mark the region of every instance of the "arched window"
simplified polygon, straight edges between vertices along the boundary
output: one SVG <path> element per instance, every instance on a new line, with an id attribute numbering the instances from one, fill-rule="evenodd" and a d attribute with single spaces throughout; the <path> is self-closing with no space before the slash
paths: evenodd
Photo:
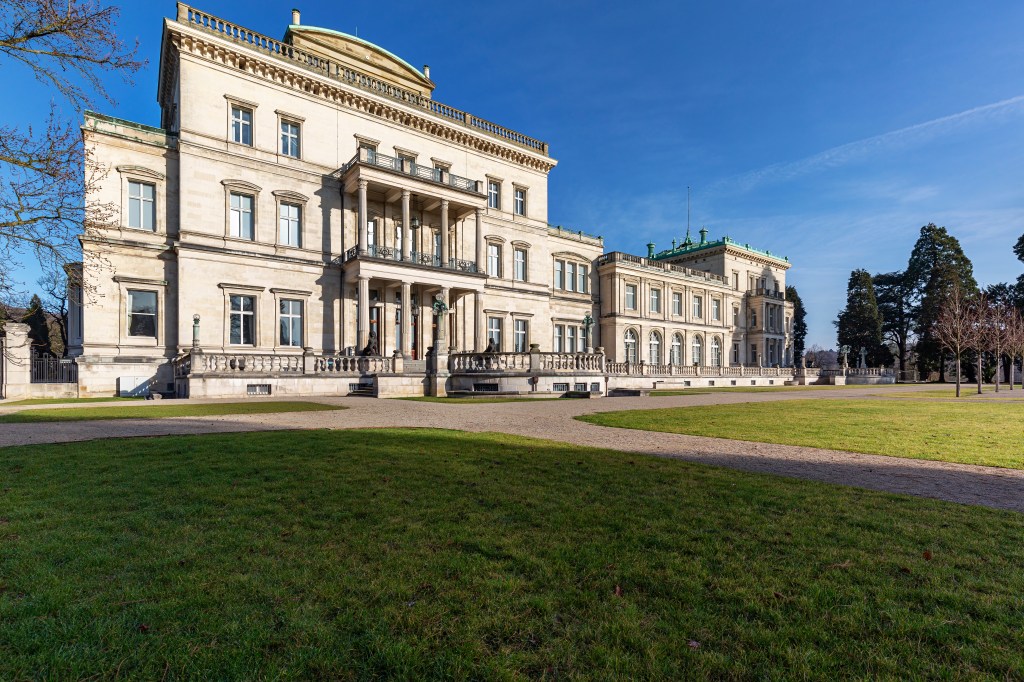
<path id="1" fill-rule="evenodd" d="M 655 365 L 661 365 L 661 335 L 657 332 L 651 332 L 649 336 L 649 363 Z"/>
<path id="2" fill-rule="evenodd" d="M 682 365 L 683 342 L 682 335 L 676 333 L 673 337 L 671 348 L 670 362 L 674 365 Z"/>
<path id="3" fill-rule="evenodd" d="M 638 360 L 638 340 L 634 330 L 627 330 L 624 335 L 625 358 L 627 362 L 636 363 Z"/>
<path id="4" fill-rule="evenodd" d="M 694 336 L 692 343 L 691 354 L 691 358 L 692 364 L 703 365 L 703 351 L 701 338 L 698 336 Z"/>
<path id="5" fill-rule="evenodd" d="M 716 367 L 721 366 L 721 345 L 718 338 L 714 337 L 711 341 L 710 352 L 711 366 Z"/>

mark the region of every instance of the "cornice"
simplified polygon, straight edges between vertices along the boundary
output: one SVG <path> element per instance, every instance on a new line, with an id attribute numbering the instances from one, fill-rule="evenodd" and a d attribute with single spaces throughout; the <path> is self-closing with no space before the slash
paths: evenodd
<path id="1" fill-rule="evenodd" d="M 339 83 L 330 82 L 312 73 L 304 73 L 279 60 L 234 45 L 213 35 L 206 35 L 193 31 L 175 21 L 166 21 L 170 45 L 180 53 L 187 53 L 280 85 L 291 88 L 351 110 L 403 125 L 419 132 L 509 161 L 547 174 L 557 163 L 506 146 L 497 141 L 448 124 L 426 112 L 420 112 L 375 97 L 369 93 L 352 90 Z M 164 65 L 165 69 L 175 68 L 176 59 L 167 59 Z M 167 90 L 169 78 L 161 78 L 162 89 Z"/>

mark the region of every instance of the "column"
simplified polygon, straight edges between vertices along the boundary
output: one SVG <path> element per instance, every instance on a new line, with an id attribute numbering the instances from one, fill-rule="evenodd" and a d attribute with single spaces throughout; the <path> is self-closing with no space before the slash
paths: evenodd
<path id="1" fill-rule="evenodd" d="M 441 267 L 448 267 L 450 258 L 449 255 L 449 201 L 442 198 L 441 205 Z M 445 301 L 447 305 L 447 289 L 443 290 L 445 297 Z"/>
<path id="2" fill-rule="evenodd" d="M 370 317 L 369 308 L 369 277 L 363 276 L 358 276 L 358 300 L 357 337 L 356 352 L 359 353 L 365 348 L 368 342 L 369 324 Z"/>
<path id="3" fill-rule="evenodd" d="M 358 180 L 358 218 L 359 222 L 358 229 L 358 252 L 362 254 L 366 252 L 367 244 L 367 224 L 368 220 L 367 197 L 367 192 L 368 180 Z"/>
<path id="4" fill-rule="evenodd" d="M 448 351 L 448 311 L 437 317 L 437 348 L 435 348 L 435 353 L 444 352 L 446 355 Z M 446 307 L 450 306 L 449 299 L 449 289 L 444 286 L 441 290 L 442 300 Z"/>
<path id="5" fill-rule="evenodd" d="M 474 347 L 481 352 L 487 347 L 486 330 L 486 320 L 483 308 L 483 293 L 480 291 L 474 291 L 474 314 L 475 330 Z"/>
<path id="6" fill-rule="evenodd" d="M 483 208 L 477 208 L 475 212 L 476 254 L 477 272 L 485 272 L 486 256 L 486 252 L 484 240 L 484 234 L 482 218 L 483 212 Z M 479 293 L 477 297 L 479 300 Z"/>
<path id="7" fill-rule="evenodd" d="M 411 314 L 412 310 L 411 283 L 403 281 L 401 285 L 402 312 L 401 321 L 402 331 L 401 348 L 400 348 L 402 355 L 406 358 L 411 358 L 412 330 Z"/>
<path id="8" fill-rule="evenodd" d="M 402 251 L 401 256 L 403 261 L 408 261 L 410 253 L 411 234 L 410 225 L 411 224 L 410 203 L 411 192 L 403 189 L 402 194 Z M 403 283 L 403 305 L 407 300 L 408 292 L 406 289 L 407 284 Z M 403 353 L 405 344 L 403 340 Z"/>

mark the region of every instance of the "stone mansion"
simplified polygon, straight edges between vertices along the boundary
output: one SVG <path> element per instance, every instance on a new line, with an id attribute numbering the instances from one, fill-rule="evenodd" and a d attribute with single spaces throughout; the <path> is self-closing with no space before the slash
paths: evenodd
<path id="1" fill-rule="evenodd" d="M 191 395 L 338 393 L 368 389 L 378 396 L 466 391 L 605 392 L 658 378 L 664 384 L 781 383 L 792 376 L 791 304 L 784 299 L 787 259 L 725 237 L 711 240 L 705 229 L 659 252 L 649 243 L 645 257 L 605 251 L 602 238 L 548 225 L 548 173 L 557 165 L 546 143 L 435 100 L 429 67 L 417 68 L 383 48 L 337 30 L 302 25 L 298 10 L 280 41 L 179 3 L 176 17 L 164 21 L 157 90 L 161 125 L 150 126 L 88 112 L 82 129 L 87 147 L 108 173 L 87 201 L 116 207 L 117 220 L 82 235 L 84 302 L 71 310 L 70 348 L 77 361 L 81 395 L 146 390 Z"/>

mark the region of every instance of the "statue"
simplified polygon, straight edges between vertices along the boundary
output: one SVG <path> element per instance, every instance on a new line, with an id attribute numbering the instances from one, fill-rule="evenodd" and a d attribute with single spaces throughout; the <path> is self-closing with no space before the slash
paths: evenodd
<path id="1" fill-rule="evenodd" d="M 376 330 L 370 330 L 368 342 L 362 352 L 362 356 L 375 356 L 379 355 L 379 348 Z"/>
<path id="2" fill-rule="evenodd" d="M 483 353 L 497 353 L 498 349 L 497 345 L 494 339 L 490 338 L 486 347 Z"/>
<path id="3" fill-rule="evenodd" d="M 862 346 L 859 351 L 859 357 L 860 355 L 859 364 L 859 368 L 866 368 L 867 366 L 866 361 L 866 357 L 867 353 L 866 348 Z"/>

